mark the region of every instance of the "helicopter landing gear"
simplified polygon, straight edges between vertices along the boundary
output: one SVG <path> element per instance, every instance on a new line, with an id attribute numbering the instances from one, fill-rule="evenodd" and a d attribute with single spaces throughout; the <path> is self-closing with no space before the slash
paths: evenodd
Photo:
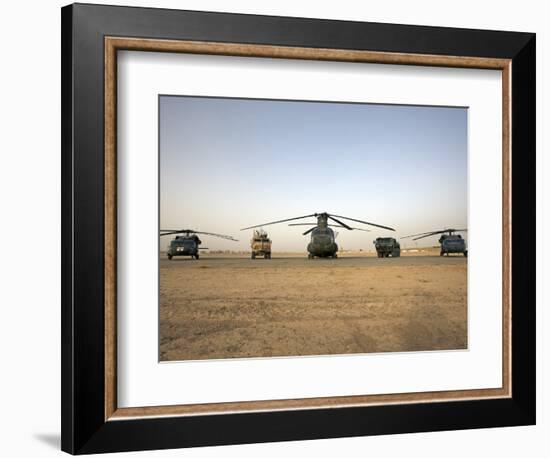
<path id="1" fill-rule="evenodd" d="M 170 254 L 167 255 L 168 259 L 168 260 L 172 260 L 172 257 L 174 257 Z"/>
<path id="2" fill-rule="evenodd" d="M 331 257 L 334 259 L 336 259 L 338 256 L 336 253 Z"/>
<path id="3" fill-rule="evenodd" d="M 308 255 L 308 259 L 313 259 L 314 257 L 310 252 Z"/>
<path id="4" fill-rule="evenodd" d="M 440 256 L 444 256 L 444 252 L 442 250 L 440 253 Z"/>
<path id="5" fill-rule="evenodd" d="M 253 251 L 251 254 L 251 259 L 255 259 L 256 257 L 255 253 Z"/>
<path id="6" fill-rule="evenodd" d="M 468 251 L 467 250 L 463 252 L 465 253 L 463 253 L 465 258 L 466 256 L 467 258 Z"/>
<path id="7" fill-rule="evenodd" d="M 194 255 L 194 258 L 197 260 L 199 260 L 199 254 L 195 254 L 197 255 Z"/>

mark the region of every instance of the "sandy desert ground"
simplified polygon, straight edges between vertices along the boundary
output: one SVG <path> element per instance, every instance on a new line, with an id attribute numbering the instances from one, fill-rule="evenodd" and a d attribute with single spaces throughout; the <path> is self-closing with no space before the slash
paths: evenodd
<path id="1" fill-rule="evenodd" d="M 183 257 L 168 261 L 163 255 L 160 260 L 160 359 L 164 361 L 300 355 L 312 355 L 462 349 L 467 348 L 467 259 L 461 256 L 439 257 L 436 250 L 404 252 L 402 257 L 378 259 L 373 253 L 339 253 L 339 259 L 307 259 L 304 254 L 274 254 L 271 260 L 250 260 L 246 254 L 202 254 L 198 261 Z"/>

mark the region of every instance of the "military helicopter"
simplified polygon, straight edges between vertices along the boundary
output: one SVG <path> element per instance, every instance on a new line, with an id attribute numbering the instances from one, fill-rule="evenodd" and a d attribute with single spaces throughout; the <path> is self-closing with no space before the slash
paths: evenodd
<path id="1" fill-rule="evenodd" d="M 159 231 L 161 232 L 160 236 L 175 235 L 175 238 L 170 242 L 167 252 L 168 259 L 170 260 L 175 256 L 190 256 L 198 260 L 199 258 L 199 250 L 208 249 L 205 247 L 199 247 L 202 242 L 197 234 L 219 237 L 220 238 L 233 241 L 239 241 L 230 236 L 219 234 L 197 231 L 189 229 L 173 230 L 161 230 Z M 175 234 L 184 234 L 182 235 L 177 235 Z"/>
<path id="2" fill-rule="evenodd" d="M 462 253 L 466 258 L 468 253 L 465 241 L 460 234 L 454 234 L 457 232 L 466 232 L 468 229 L 444 229 L 442 230 L 429 232 L 406 236 L 401 238 L 407 238 L 414 237 L 413 240 L 417 240 L 439 234 L 442 236 L 438 240 L 441 246 L 440 255 L 441 257 L 445 254 L 449 255 L 451 253 Z"/>
<path id="3" fill-rule="evenodd" d="M 338 245 L 335 242 L 335 235 L 331 227 L 337 227 L 344 228 L 348 230 L 356 230 L 356 229 L 341 221 L 343 219 L 373 226 L 393 231 L 395 230 L 389 227 L 356 219 L 327 213 L 323 212 L 281 220 L 266 223 L 241 229 L 242 230 L 252 229 L 258 227 L 313 217 L 317 218 L 317 223 L 307 223 L 305 224 L 313 226 L 302 234 L 305 235 L 311 233 L 311 241 L 307 246 L 308 256 L 309 260 L 315 257 L 324 257 L 337 258 Z M 328 224 L 329 219 L 338 224 L 338 226 Z"/>

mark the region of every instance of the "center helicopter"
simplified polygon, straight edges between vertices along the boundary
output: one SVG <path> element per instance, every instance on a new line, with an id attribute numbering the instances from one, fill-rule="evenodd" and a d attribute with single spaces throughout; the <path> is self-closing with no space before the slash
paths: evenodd
<path id="1" fill-rule="evenodd" d="M 239 241 L 231 236 L 220 234 L 198 231 L 190 229 L 170 230 L 160 230 L 160 237 L 164 236 L 175 235 L 175 238 L 171 241 L 167 250 L 167 256 L 170 261 L 175 256 L 190 256 L 198 260 L 199 258 L 199 250 L 204 250 L 209 248 L 199 246 L 202 242 L 197 234 L 216 237 L 236 242 Z"/>
<path id="2" fill-rule="evenodd" d="M 316 257 L 323 258 L 337 258 L 338 246 L 335 241 L 335 233 L 331 227 L 343 228 L 349 230 L 358 230 L 369 231 L 367 230 L 349 226 L 348 224 L 342 221 L 342 219 L 372 226 L 392 231 L 396 230 L 390 227 L 353 218 L 337 215 L 330 214 L 326 212 L 322 212 L 280 220 L 274 221 L 252 226 L 246 227 L 240 230 L 245 230 L 257 228 L 269 225 L 282 223 L 315 217 L 318 221 L 315 223 L 307 223 L 291 224 L 288 226 L 299 225 L 313 226 L 301 235 L 306 235 L 311 234 L 310 242 L 307 244 L 308 258 L 312 259 Z M 330 220 L 338 225 L 329 224 Z"/>

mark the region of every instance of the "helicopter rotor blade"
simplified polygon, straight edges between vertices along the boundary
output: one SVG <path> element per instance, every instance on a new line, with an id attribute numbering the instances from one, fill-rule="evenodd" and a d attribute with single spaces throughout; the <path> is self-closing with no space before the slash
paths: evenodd
<path id="1" fill-rule="evenodd" d="M 243 228 L 242 227 L 241 231 L 244 230 L 256 228 L 264 226 L 269 225 L 290 221 L 302 219 L 310 217 L 316 216 L 316 214 L 310 214 L 312 215 L 308 215 L 297 217 L 287 219 L 279 220 L 262 224 L 252 226 Z"/>
<path id="2" fill-rule="evenodd" d="M 182 234 L 200 234 L 222 238 L 228 240 L 235 241 L 239 241 L 231 236 L 213 233 L 198 231 L 189 229 L 175 230 L 162 230 L 161 228 L 161 232 L 165 232 L 160 234 L 160 236 L 172 235 L 184 233 Z"/>
<path id="3" fill-rule="evenodd" d="M 318 226 L 317 223 L 290 223 L 292 224 L 288 224 L 288 226 Z M 327 224 L 327 226 L 332 227 L 338 227 L 342 228 L 343 226 L 338 225 L 334 224 Z"/>
<path id="4" fill-rule="evenodd" d="M 302 235 L 306 235 L 313 231 L 316 227 L 316 226 L 313 227 L 304 232 Z"/>
<path id="5" fill-rule="evenodd" d="M 341 225 L 343 227 L 349 230 L 353 230 L 353 228 L 349 226 L 341 221 L 340 221 L 332 216 L 328 215 L 327 217 Z"/>
<path id="6" fill-rule="evenodd" d="M 435 235 L 441 234 L 443 232 L 441 232 L 437 231 L 439 232 L 429 233 L 428 234 L 419 236 L 420 237 L 413 238 L 413 242 L 414 241 L 425 238 Z"/>
<path id="7" fill-rule="evenodd" d="M 197 234 L 201 234 L 205 235 L 218 237 L 224 239 L 232 241 L 239 241 L 231 236 L 221 234 L 205 232 L 197 231 L 193 231 L 193 233 Z"/>
<path id="8" fill-rule="evenodd" d="M 466 229 L 456 229 L 448 228 L 450 229 L 445 229 L 441 230 L 422 233 L 410 235 L 402 237 L 400 237 L 401 239 L 414 237 L 413 240 L 417 240 L 428 237 L 433 235 L 449 233 L 460 232 L 465 232 L 468 230 Z"/>
<path id="9" fill-rule="evenodd" d="M 308 215 L 302 216 L 269 222 L 257 225 L 247 227 L 240 229 L 243 230 L 251 229 L 269 225 L 302 219 L 312 217 L 316 217 L 320 215 L 325 215 L 329 218 L 335 221 L 343 227 L 349 230 L 353 230 L 351 227 L 335 218 L 340 218 L 373 226 L 388 230 L 395 231 L 392 227 L 385 226 L 352 218 L 346 217 L 339 215 L 331 215 L 327 213 L 318 214 L 318 213 Z"/>
<path id="10" fill-rule="evenodd" d="M 439 233 L 448 232 L 446 231 L 431 231 L 429 232 L 421 233 L 400 237 L 401 239 L 408 238 L 416 237 L 421 236 L 428 236 L 433 235 Z"/>
<path id="11" fill-rule="evenodd" d="M 317 224 L 313 223 L 290 223 L 292 224 L 288 224 L 288 226 L 317 226 Z M 371 232 L 370 230 L 361 228 L 353 227 L 351 228 L 354 230 L 364 231 L 367 232 Z M 333 224 L 328 224 L 329 227 L 343 228 L 344 226 Z"/>
<path id="12" fill-rule="evenodd" d="M 187 229 L 177 230 L 162 230 L 161 228 L 160 232 L 164 232 L 165 233 L 161 233 L 160 236 L 171 235 L 182 233 L 194 233 L 195 231 Z"/>
<path id="13" fill-rule="evenodd" d="M 393 228 L 381 225 L 374 223 L 364 221 L 352 218 L 346 217 L 339 215 L 329 215 L 329 217 L 336 217 L 356 222 L 373 226 L 392 231 L 396 231 Z"/>

